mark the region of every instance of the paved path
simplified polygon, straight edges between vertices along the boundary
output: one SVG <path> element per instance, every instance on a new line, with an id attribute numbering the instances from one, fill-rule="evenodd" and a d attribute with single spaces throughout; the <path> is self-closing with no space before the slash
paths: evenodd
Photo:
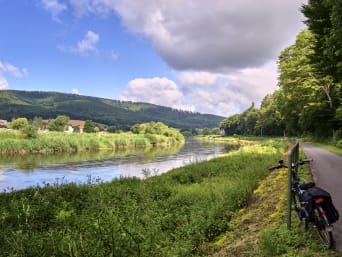
<path id="1" fill-rule="evenodd" d="M 332 197 L 335 206 L 340 214 L 340 219 L 334 225 L 334 230 L 333 234 L 336 242 L 335 247 L 338 252 L 342 252 L 342 156 L 340 156 L 315 146 L 310 145 L 302 143 L 300 145 L 307 157 L 308 158 L 312 158 L 311 169 L 313 176 L 316 185 L 324 189 L 330 193 Z"/>

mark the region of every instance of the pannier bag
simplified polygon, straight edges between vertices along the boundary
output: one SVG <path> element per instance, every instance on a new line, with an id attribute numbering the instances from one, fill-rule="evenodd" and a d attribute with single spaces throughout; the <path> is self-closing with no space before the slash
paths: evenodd
<path id="1" fill-rule="evenodd" d="M 330 224 L 336 222 L 339 218 L 339 214 L 334 205 L 333 204 L 331 196 L 328 192 L 318 187 L 312 187 L 307 190 L 307 192 L 312 198 L 312 204 L 314 204 L 316 199 L 323 198 L 324 201 L 321 202 L 320 205 L 326 213 L 327 218 Z"/>

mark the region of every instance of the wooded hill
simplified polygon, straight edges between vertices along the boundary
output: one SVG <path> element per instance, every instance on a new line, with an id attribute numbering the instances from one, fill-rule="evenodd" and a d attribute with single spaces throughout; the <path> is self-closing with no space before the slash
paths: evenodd
<path id="1" fill-rule="evenodd" d="M 87 120 L 91 120 L 95 122 L 111 126 L 117 126 L 118 128 L 125 129 L 135 124 L 153 121 L 160 121 L 171 127 L 183 129 L 206 128 L 211 128 L 218 127 L 220 122 L 224 117 L 213 115 L 196 113 L 178 110 L 146 103 L 137 103 L 106 99 L 102 98 L 62 93 L 54 92 L 32 91 L 0 90 L 0 119 L 6 119 L 10 121 L 13 118 L 24 117 L 32 119 L 36 116 L 45 119 L 54 118 L 59 115 L 67 115 L 72 119 Z"/>

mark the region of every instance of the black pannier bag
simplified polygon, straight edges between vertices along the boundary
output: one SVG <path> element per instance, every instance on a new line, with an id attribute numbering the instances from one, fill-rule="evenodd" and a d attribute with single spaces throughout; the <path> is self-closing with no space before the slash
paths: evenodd
<path id="1" fill-rule="evenodd" d="M 323 198 L 324 200 L 320 205 L 326 213 L 327 218 L 330 224 L 336 222 L 339 218 L 339 214 L 332 202 L 332 199 L 330 194 L 326 191 L 318 187 L 312 187 L 307 190 L 307 194 L 308 192 L 312 198 L 313 204 L 316 199 Z"/>

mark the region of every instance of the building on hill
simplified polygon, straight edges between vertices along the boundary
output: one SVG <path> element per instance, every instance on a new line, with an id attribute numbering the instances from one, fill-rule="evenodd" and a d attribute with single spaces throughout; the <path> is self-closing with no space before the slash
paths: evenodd
<path id="1" fill-rule="evenodd" d="M 7 127 L 8 123 L 7 120 L 1 120 L 0 118 L 0 127 Z"/>
<path id="2" fill-rule="evenodd" d="M 69 126 L 68 130 L 69 132 L 73 132 L 75 131 L 75 127 L 78 127 L 79 128 L 79 132 L 82 133 L 83 133 L 85 122 L 86 121 L 78 120 L 70 120 L 69 122 Z"/>

